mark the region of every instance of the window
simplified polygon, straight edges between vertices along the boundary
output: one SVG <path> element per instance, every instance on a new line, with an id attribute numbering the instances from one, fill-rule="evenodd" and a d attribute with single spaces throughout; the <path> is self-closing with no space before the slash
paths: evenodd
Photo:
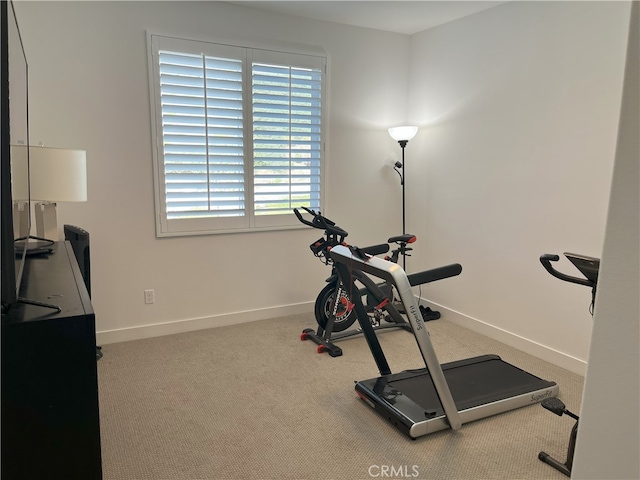
<path id="1" fill-rule="evenodd" d="M 301 54 L 194 41 L 150 35 L 150 67 L 153 123 L 155 140 L 154 165 L 158 236 L 276 229 L 299 225 L 292 211 L 293 207 L 304 206 L 316 209 L 321 207 L 321 186 L 324 143 L 323 121 L 324 84 L 326 58 L 320 54 Z"/>

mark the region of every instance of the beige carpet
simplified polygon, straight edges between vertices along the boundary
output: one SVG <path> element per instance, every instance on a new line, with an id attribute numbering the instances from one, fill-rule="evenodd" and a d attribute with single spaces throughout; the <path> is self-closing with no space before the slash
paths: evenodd
<path id="1" fill-rule="evenodd" d="M 352 382 L 377 376 L 376 366 L 362 336 L 339 342 L 345 354 L 338 358 L 316 353 L 314 343 L 298 339 L 303 328 L 316 326 L 312 314 L 103 346 L 104 357 L 98 363 L 104 480 L 367 479 L 409 478 L 426 479 L 562 479 L 566 477 L 536 459 L 542 449 L 564 461 L 572 419 L 559 417 L 535 405 L 464 425 L 460 431 L 443 431 L 415 440 L 408 439 L 356 397 Z M 507 361 L 560 385 L 560 397 L 571 411 L 579 412 L 583 378 L 451 323 L 444 318 L 427 324 L 441 363 L 485 353 L 496 353 Z M 397 329 L 379 334 L 393 372 L 423 366 L 412 334 Z"/>

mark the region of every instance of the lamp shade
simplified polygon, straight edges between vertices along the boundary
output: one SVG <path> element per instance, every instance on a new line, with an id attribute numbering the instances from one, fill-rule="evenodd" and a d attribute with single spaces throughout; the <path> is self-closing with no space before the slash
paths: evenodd
<path id="1" fill-rule="evenodd" d="M 29 154 L 27 159 L 27 147 L 22 145 L 11 146 L 12 187 L 14 199 L 53 202 L 82 202 L 87 201 L 86 151 L 77 150 L 43 147 L 29 147 Z"/>
<path id="2" fill-rule="evenodd" d="M 412 139 L 416 134 L 418 130 L 418 126 L 401 126 L 397 127 L 389 128 L 388 131 L 390 135 L 394 140 L 399 141 L 408 141 Z"/>

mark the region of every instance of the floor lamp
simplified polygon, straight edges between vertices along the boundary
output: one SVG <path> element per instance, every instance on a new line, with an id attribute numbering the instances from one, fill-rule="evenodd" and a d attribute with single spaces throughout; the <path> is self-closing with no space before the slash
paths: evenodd
<path id="1" fill-rule="evenodd" d="M 398 142 L 402 150 L 402 162 L 396 161 L 393 167 L 400 176 L 402 191 L 402 233 L 406 234 L 405 184 L 405 173 L 404 169 L 405 161 L 405 148 L 409 140 L 410 140 L 416 135 L 418 128 L 417 126 L 402 126 L 398 127 L 389 128 L 388 131 L 391 137 Z M 403 268 L 406 269 L 406 257 L 405 252 L 402 252 L 403 256 Z"/>

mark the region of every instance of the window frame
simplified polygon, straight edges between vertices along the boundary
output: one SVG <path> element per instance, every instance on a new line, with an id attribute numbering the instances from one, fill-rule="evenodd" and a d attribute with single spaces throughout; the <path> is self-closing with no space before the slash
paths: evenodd
<path id="1" fill-rule="evenodd" d="M 302 59 L 307 57 L 311 63 L 316 62 L 321 70 L 322 78 L 321 85 L 320 170 L 319 179 L 320 210 L 324 207 L 326 162 L 325 157 L 328 127 L 327 101 L 328 69 L 328 56 L 321 48 L 259 43 L 260 46 L 245 42 L 194 39 L 151 32 L 147 32 L 148 69 L 150 98 L 156 237 L 165 237 L 237 233 L 294 229 L 303 227 L 292 212 L 281 214 L 255 215 L 254 208 L 253 142 L 252 101 L 252 60 L 291 58 Z M 241 56 L 243 67 L 243 132 L 244 194 L 245 214 L 237 217 L 220 217 L 168 219 L 165 191 L 165 171 L 163 141 L 163 128 L 160 93 L 160 78 L 158 52 L 168 47 L 177 52 L 189 54 L 198 51 L 207 55 L 212 52 L 228 51 Z M 291 63 L 292 67 L 311 66 Z"/>

